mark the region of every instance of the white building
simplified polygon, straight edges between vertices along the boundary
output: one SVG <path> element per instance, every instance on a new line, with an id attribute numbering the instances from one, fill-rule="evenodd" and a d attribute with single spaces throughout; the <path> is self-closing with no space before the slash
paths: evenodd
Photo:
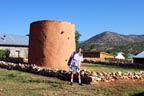
<path id="1" fill-rule="evenodd" d="M 17 57 L 20 58 L 18 57 L 23 58 L 28 58 L 28 44 L 29 40 L 28 42 L 28 37 L 24 36 L 12 35 L 4 34 L 0 34 L 0 49 L 5 50 L 6 50 L 6 49 L 10 51 L 10 57 Z"/>
<path id="2" fill-rule="evenodd" d="M 114 57 L 117 59 L 125 59 L 125 58 L 122 53 L 123 52 L 118 52 L 116 56 Z"/>

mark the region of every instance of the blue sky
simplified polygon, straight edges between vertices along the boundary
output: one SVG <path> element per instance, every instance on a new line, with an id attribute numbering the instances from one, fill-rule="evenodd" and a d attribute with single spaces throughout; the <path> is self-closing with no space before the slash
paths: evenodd
<path id="1" fill-rule="evenodd" d="M 25 35 L 29 33 L 29 31 L 30 23 L 35 21 L 44 20 L 56 20 L 67 21 L 72 23 L 76 25 L 76 30 L 82 35 L 80 39 L 81 41 L 86 40 L 93 36 L 105 31 L 111 31 L 126 35 L 130 34 L 134 34 L 139 35 L 144 34 L 144 0 L 0 0 L 0 34 L 8 34 Z"/>

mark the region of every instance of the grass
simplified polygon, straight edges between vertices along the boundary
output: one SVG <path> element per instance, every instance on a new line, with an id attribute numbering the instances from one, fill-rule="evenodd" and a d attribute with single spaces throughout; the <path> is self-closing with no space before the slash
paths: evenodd
<path id="1" fill-rule="evenodd" d="M 82 65 L 82 69 L 85 69 L 89 71 L 103 72 L 119 72 L 117 71 L 126 72 L 137 72 L 144 71 L 144 69 L 131 68 L 125 67 L 116 66 L 108 65 L 97 64 L 83 63 Z"/>
<path id="2" fill-rule="evenodd" d="M 72 86 L 66 81 L 62 81 L 56 78 L 54 78 L 46 77 L 28 73 L 17 71 L 12 70 L 0 69 L 0 96 L 131 96 L 135 94 L 142 93 L 143 95 L 144 89 L 144 82 L 126 82 L 104 83 L 99 83 L 96 85 L 89 85 L 79 86 L 78 83 L 74 83 L 74 85 Z"/>

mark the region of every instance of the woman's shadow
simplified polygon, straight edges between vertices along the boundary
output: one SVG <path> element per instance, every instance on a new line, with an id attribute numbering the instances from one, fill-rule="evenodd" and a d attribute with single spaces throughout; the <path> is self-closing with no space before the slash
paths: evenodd
<path id="1" fill-rule="evenodd" d="M 140 93 L 132 95 L 133 96 L 144 96 L 144 92 Z"/>

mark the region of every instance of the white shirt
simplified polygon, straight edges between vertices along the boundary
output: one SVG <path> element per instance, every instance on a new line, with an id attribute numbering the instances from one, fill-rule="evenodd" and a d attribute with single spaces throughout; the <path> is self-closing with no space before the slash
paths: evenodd
<path id="1" fill-rule="evenodd" d="M 73 65 L 81 67 L 80 66 L 80 65 L 83 60 L 83 56 L 79 53 L 75 53 L 73 59 L 71 63 Z"/>

